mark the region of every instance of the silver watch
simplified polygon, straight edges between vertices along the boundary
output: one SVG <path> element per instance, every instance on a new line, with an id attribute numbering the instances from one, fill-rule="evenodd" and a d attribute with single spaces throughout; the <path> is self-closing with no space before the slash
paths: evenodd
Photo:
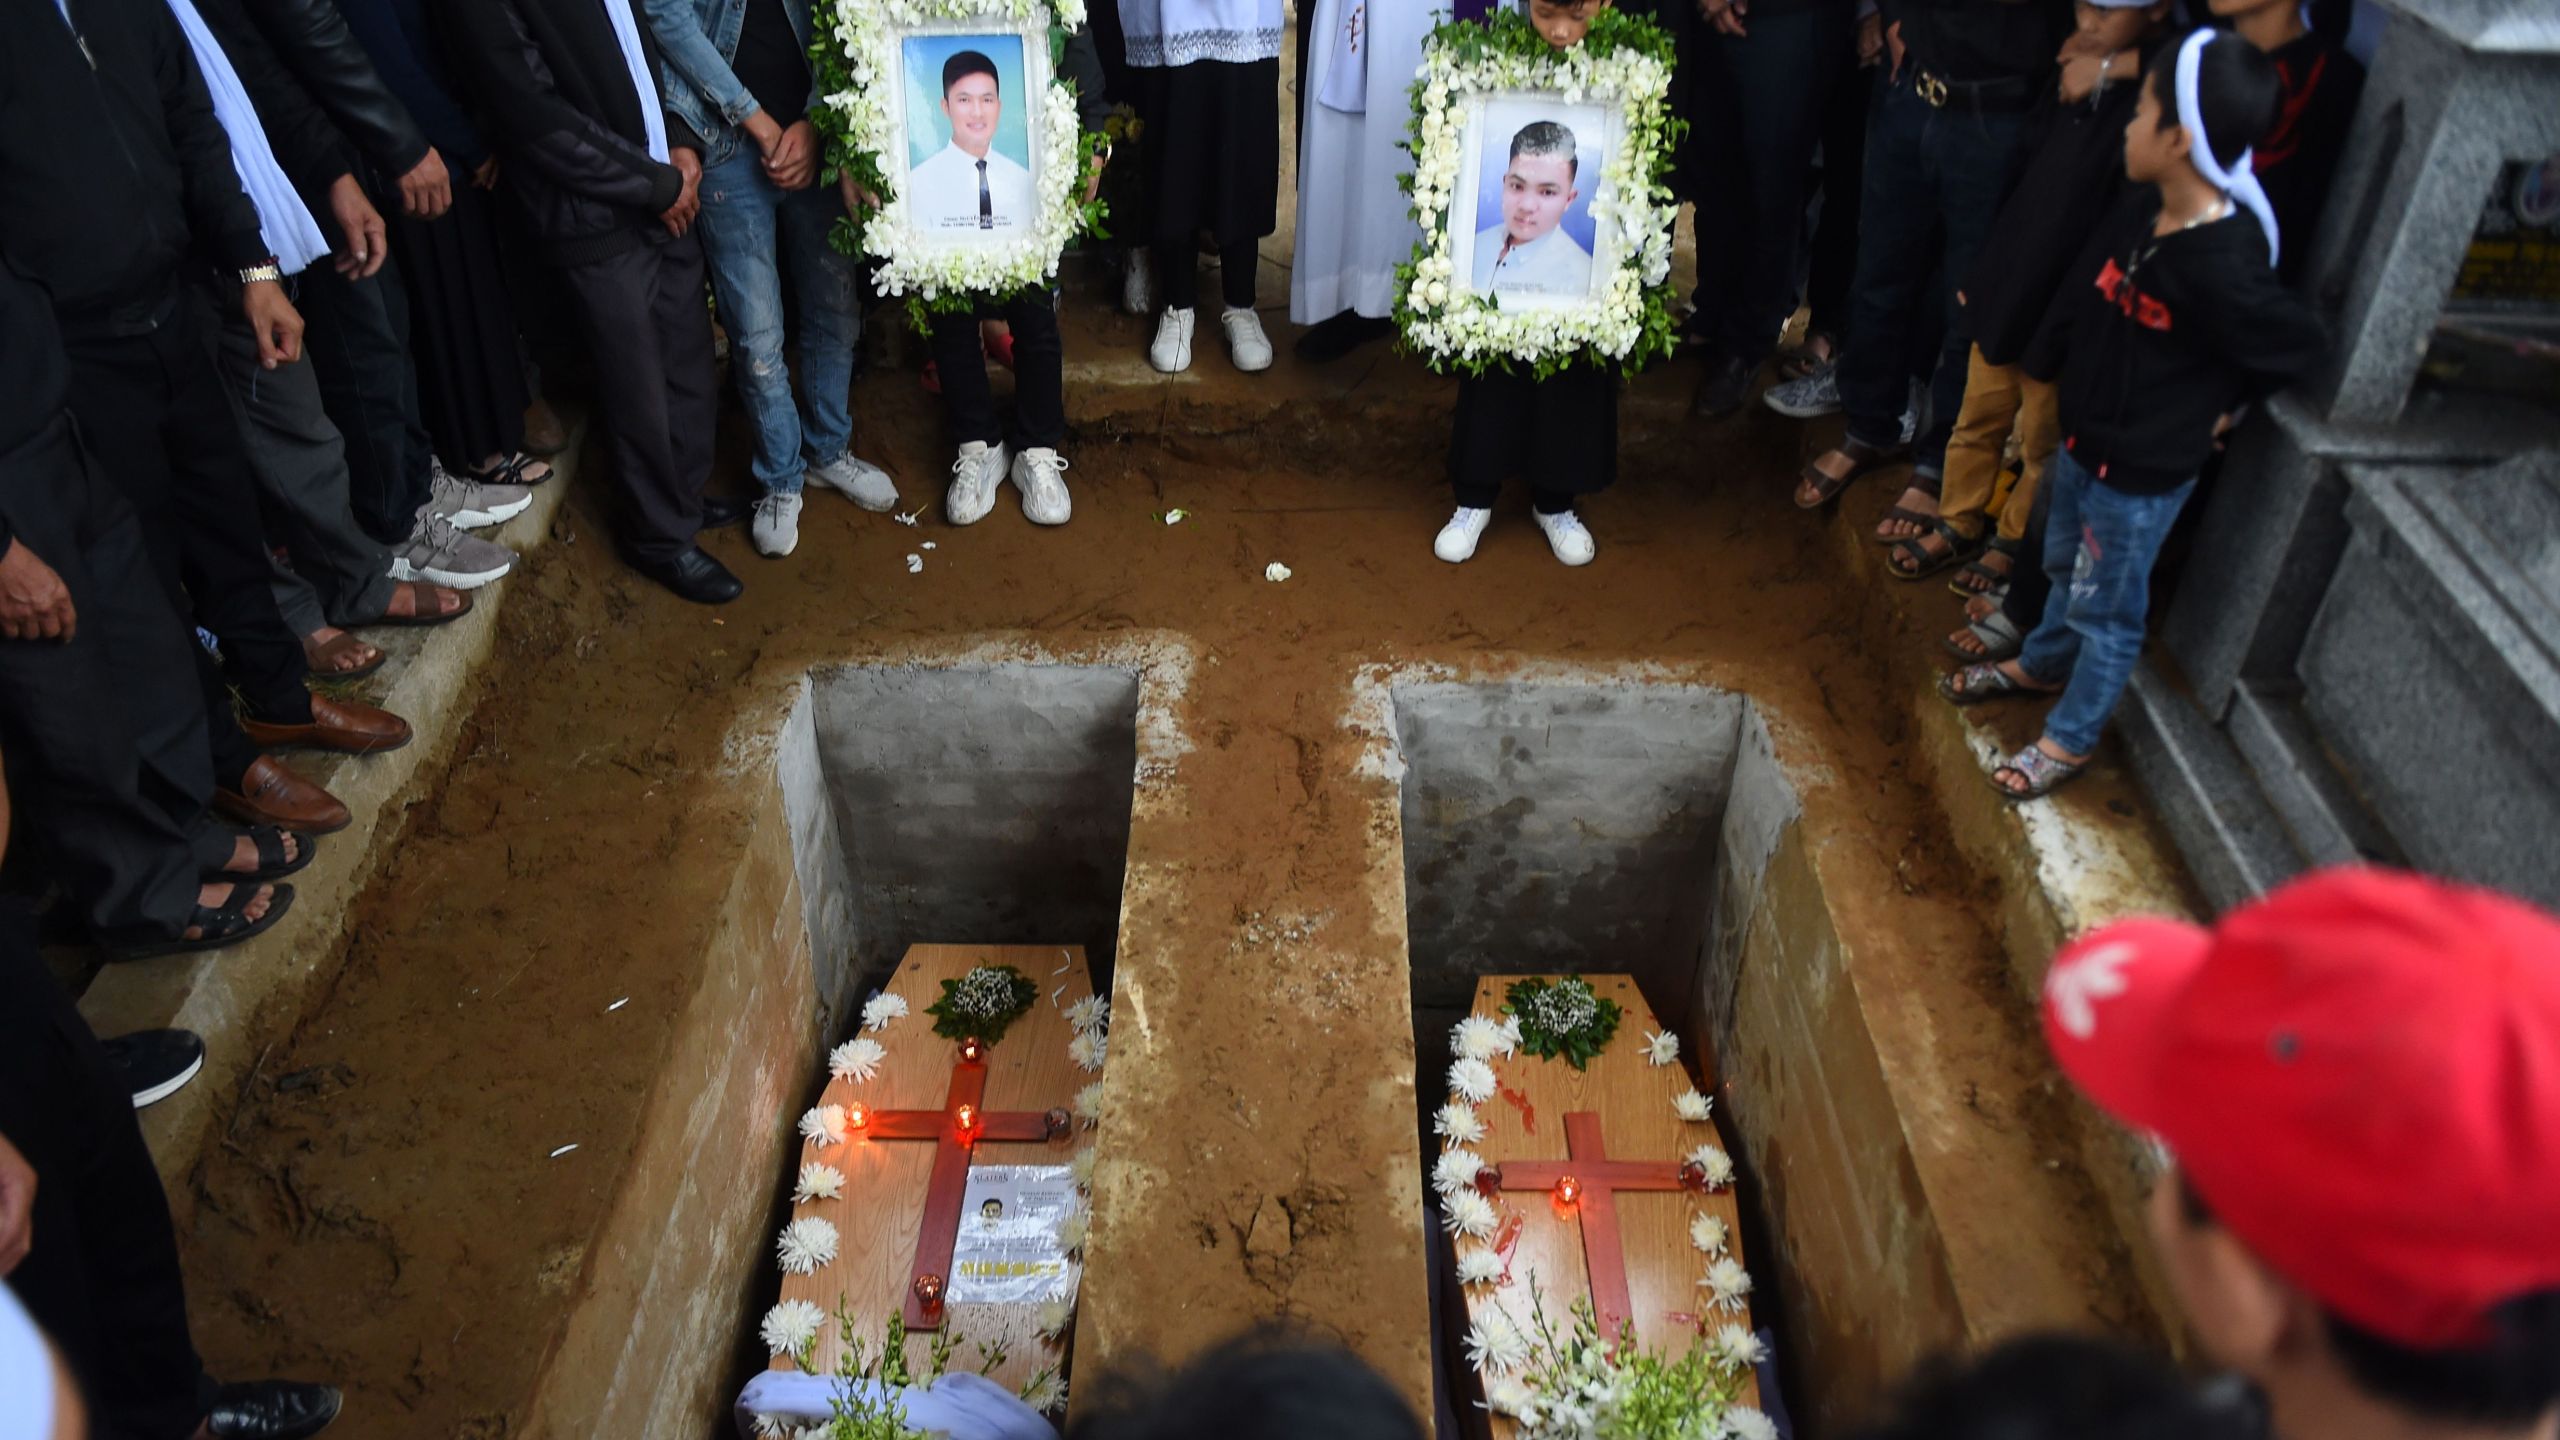
<path id="1" fill-rule="evenodd" d="M 239 283 L 244 285 L 261 282 L 281 283 L 284 277 L 279 264 L 273 258 L 257 265 L 241 268 L 236 272 Z"/>

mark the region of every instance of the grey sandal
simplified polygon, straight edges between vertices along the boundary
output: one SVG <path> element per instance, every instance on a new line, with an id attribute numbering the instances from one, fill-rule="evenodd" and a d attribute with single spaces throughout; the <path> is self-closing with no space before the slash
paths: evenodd
<path id="1" fill-rule="evenodd" d="M 1946 653 L 1963 662 L 1993 664 L 2016 656 L 2022 648 L 2023 636 L 2003 612 L 1996 611 L 1984 620 L 1968 622 L 1966 628 L 1983 647 L 1979 652 L 1966 650 L 1956 643 L 1953 636 L 1942 638 L 1941 647 Z"/>
<path id="2" fill-rule="evenodd" d="M 2072 762 L 2056 758 L 2044 750 L 2040 744 L 2031 744 L 1995 768 L 1985 778 L 1992 787 L 2011 800 L 2020 802 L 2042 798 L 2086 769 L 2088 761 Z M 2028 783 L 2022 788 L 2004 784 L 1999 777 L 2003 772 L 2016 772 Z"/>
<path id="3" fill-rule="evenodd" d="M 2012 695 L 2043 696 L 2054 692 L 2022 683 L 2001 669 L 1998 662 L 1988 661 L 1968 665 L 1957 671 L 1941 676 L 1937 682 L 1938 693 L 1949 703 L 1960 707 L 1969 706 Z"/>

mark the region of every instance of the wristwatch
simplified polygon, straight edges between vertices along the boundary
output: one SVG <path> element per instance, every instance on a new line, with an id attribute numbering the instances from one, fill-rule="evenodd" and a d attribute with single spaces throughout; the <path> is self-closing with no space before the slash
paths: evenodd
<path id="1" fill-rule="evenodd" d="M 278 261 L 272 256 L 259 264 L 239 269 L 236 273 L 239 283 L 243 285 L 262 282 L 281 283 L 284 277 Z"/>

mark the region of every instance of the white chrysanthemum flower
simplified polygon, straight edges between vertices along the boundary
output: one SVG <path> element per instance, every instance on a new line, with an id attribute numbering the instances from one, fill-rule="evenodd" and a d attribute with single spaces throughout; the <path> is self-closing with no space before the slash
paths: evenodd
<path id="1" fill-rule="evenodd" d="M 1737 1405 L 1725 1411 L 1722 1417 L 1725 1433 L 1735 1440 L 1778 1440 L 1779 1432 L 1774 1422 L 1763 1412 L 1755 1408 Z"/>
<path id="2" fill-rule="evenodd" d="M 1505 1273 L 1506 1267 L 1500 1255 L 1490 1248 L 1474 1247 L 1459 1253 L 1456 1264 L 1456 1273 L 1462 1285 L 1490 1284 L 1499 1281 Z"/>
<path id="3" fill-rule="evenodd" d="M 1079 1209 L 1070 1212 L 1059 1219 L 1054 1236 L 1062 1250 L 1069 1255 L 1080 1255 L 1085 1245 L 1090 1225 L 1089 1212 Z"/>
<path id="4" fill-rule="evenodd" d="M 1522 1022 L 1516 1014 L 1505 1016 L 1502 1022 L 1503 1037 L 1509 1047 L 1515 1048 L 1521 1043 L 1523 1036 Z"/>
<path id="5" fill-rule="evenodd" d="M 1460 1059 L 1453 1063 L 1449 1075 L 1450 1093 L 1466 1103 L 1479 1104 L 1493 1096 L 1497 1087 L 1496 1077 L 1490 1065 L 1481 1059 Z"/>
<path id="6" fill-rule="evenodd" d="M 1746 1298 L 1753 1289 L 1752 1279 L 1738 1261 L 1726 1256 L 1710 1264 L 1706 1277 L 1699 1282 L 1700 1287 L 1706 1289 L 1715 1308 L 1730 1313 L 1737 1313 L 1746 1309 Z"/>
<path id="7" fill-rule="evenodd" d="M 1469 1015 L 1452 1027 L 1451 1038 L 1453 1052 L 1458 1058 L 1490 1061 L 1494 1057 L 1511 1054 L 1517 1042 L 1501 1024 L 1487 1017 Z"/>
<path id="8" fill-rule="evenodd" d="M 753 1427 L 758 1440 L 795 1440 L 800 1428 L 794 1417 L 768 1412 L 758 1412 L 753 1417 Z"/>
<path id="9" fill-rule="evenodd" d="M 1506 1377 L 1496 1380 L 1486 1387 L 1486 1406 L 1496 1413 L 1521 1418 L 1535 1403 L 1535 1391 L 1518 1379 Z"/>
<path id="10" fill-rule="evenodd" d="M 1104 1117 L 1103 1082 L 1097 1081 L 1080 1088 L 1073 1102 L 1074 1115 L 1088 1128 L 1097 1128 Z"/>
<path id="11" fill-rule="evenodd" d="M 1473 1108 L 1465 1104 L 1454 1101 L 1439 1108 L 1434 1117 L 1433 1130 L 1444 1142 L 1457 1145 L 1473 1145 L 1485 1139 L 1486 1127 Z"/>
<path id="12" fill-rule="evenodd" d="M 909 1014 L 909 1006 L 904 998 L 883 990 L 865 1002 L 861 1014 L 862 1028 L 866 1031 L 879 1031 L 892 1022 Z"/>
<path id="13" fill-rule="evenodd" d="M 1750 1329 L 1738 1324 L 1727 1323 L 1718 1326 L 1709 1341 L 1711 1354 L 1716 1363 L 1730 1370 L 1747 1370 L 1758 1364 L 1766 1356 L 1766 1346 Z"/>
<path id="14" fill-rule="evenodd" d="M 1071 1161 L 1071 1176 L 1079 1190 L 1091 1191 L 1097 1160 L 1097 1147 L 1087 1146 L 1076 1152 Z"/>
<path id="15" fill-rule="evenodd" d="M 885 1057 L 885 1049 L 879 1042 L 858 1035 L 835 1047 L 829 1054 L 829 1070 L 835 1077 L 854 1082 L 865 1082 L 874 1077 Z"/>
<path id="16" fill-rule="evenodd" d="M 1452 1235 L 1478 1239 L 1487 1238 L 1494 1232 L 1498 1216 L 1496 1209 L 1490 1200 L 1470 1189 L 1457 1191 L 1443 1197 L 1443 1225 Z"/>
<path id="17" fill-rule="evenodd" d="M 1674 1098 L 1675 1111 L 1681 1120 L 1691 1123 L 1702 1123 L 1711 1119 L 1713 1099 L 1692 1087 Z"/>
<path id="18" fill-rule="evenodd" d="M 1490 1309 L 1465 1332 L 1464 1344 L 1469 1364 L 1481 1374 L 1492 1376 L 1504 1375 L 1518 1368 L 1527 1356 L 1528 1344 L 1516 1326 L 1499 1311 Z"/>
<path id="19" fill-rule="evenodd" d="M 817 1162 L 803 1164 L 799 1171 L 793 1194 L 794 1203 L 806 1203 L 813 1200 L 827 1200 L 837 1198 L 841 1193 L 845 1176 L 834 1167 Z"/>
<path id="20" fill-rule="evenodd" d="M 819 1105 L 811 1108 L 802 1115 L 798 1123 L 798 1132 L 804 1140 L 821 1145 L 839 1144 L 845 1139 L 847 1120 L 845 1108 L 835 1105 Z"/>
<path id="21" fill-rule="evenodd" d="M 1689 1229 L 1689 1234 L 1694 1247 L 1702 1253 L 1712 1256 L 1725 1254 L 1729 1241 L 1728 1228 L 1724 1220 L 1712 1214 L 1698 1213 L 1693 1216 Z"/>
<path id="22" fill-rule="evenodd" d="M 1067 1399 L 1067 1387 L 1054 1368 L 1045 1368 L 1025 1387 L 1020 1397 L 1029 1408 L 1044 1415 L 1055 1413 L 1063 1407 Z"/>
<path id="23" fill-rule="evenodd" d="M 1072 1027 L 1078 1031 L 1098 1029 L 1107 1026 L 1109 1018 L 1109 1001 L 1102 997 L 1089 995 L 1068 1006 L 1065 1013 Z"/>
<path id="24" fill-rule="evenodd" d="M 1107 1042 L 1106 1033 L 1098 1029 L 1077 1031 L 1068 1047 L 1069 1057 L 1078 1067 L 1088 1072 L 1097 1072 L 1103 1067 Z"/>
<path id="25" fill-rule="evenodd" d="M 824 1218 L 804 1217 L 790 1222 L 783 1227 L 776 1244 L 781 1270 L 793 1274 L 808 1274 L 831 1262 L 837 1253 L 838 1233 L 835 1227 Z"/>
<path id="26" fill-rule="evenodd" d="M 1435 1189 L 1444 1196 L 1462 1190 L 1472 1188 L 1478 1175 L 1484 1168 L 1484 1163 L 1478 1155 L 1467 1149 L 1452 1149 L 1440 1155 L 1433 1166 L 1432 1183 Z"/>
<path id="27" fill-rule="evenodd" d="M 1689 1154 L 1688 1161 L 1701 1167 L 1709 1190 L 1720 1190 L 1732 1184 L 1735 1177 L 1734 1166 L 1728 1154 L 1716 1144 L 1703 1144 Z"/>
<path id="28" fill-rule="evenodd" d="M 828 1318 L 821 1308 L 806 1300 L 793 1299 L 779 1302 L 767 1312 L 760 1325 L 760 1334 L 771 1356 L 797 1356 L 812 1342 Z"/>
<path id="29" fill-rule="evenodd" d="M 1053 1343 L 1063 1338 L 1073 1320 L 1073 1301 L 1065 1296 L 1053 1296 L 1040 1302 L 1036 1314 L 1037 1331 L 1043 1339 Z"/>
<path id="30" fill-rule="evenodd" d="M 1680 1043 L 1676 1034 L 1667 1031 L 1647 1032 L 1644 1049 L 1645 1057 L 1651 1065 L 1658 1067 L 1674 1064 L 1678 1060 Z"/>

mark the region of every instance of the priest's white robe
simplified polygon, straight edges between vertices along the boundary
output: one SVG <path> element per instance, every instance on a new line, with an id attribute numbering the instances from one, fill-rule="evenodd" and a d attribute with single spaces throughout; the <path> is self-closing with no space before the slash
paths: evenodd
<path id="1" fill-rule="evenodd" d="M 1344 52 L 1337 38 L 1357 0 L 1300 0 L 1317 7 L 1311 35 L 1299 161 L 1299 198 L 1290 312 L 1293 322 L 1309 325 L 1349 309 L 1374 319 L 1391 313 L 1396 267 L 1410 257 L 1421 236 L 1398 178 L 1410 173 L 1412 158 L 1402 147 L 1411 122 L 1409 93 L 1428 33 L 1451 16 L 1449 0 L 1367 0 L 1365 86 L 1351 88 L 1366 99 L 1363 113 L 1349 113 L 1324 103 L 1329 92 L 1339 98 L 1345 87 L 1330 73 Z"/>

